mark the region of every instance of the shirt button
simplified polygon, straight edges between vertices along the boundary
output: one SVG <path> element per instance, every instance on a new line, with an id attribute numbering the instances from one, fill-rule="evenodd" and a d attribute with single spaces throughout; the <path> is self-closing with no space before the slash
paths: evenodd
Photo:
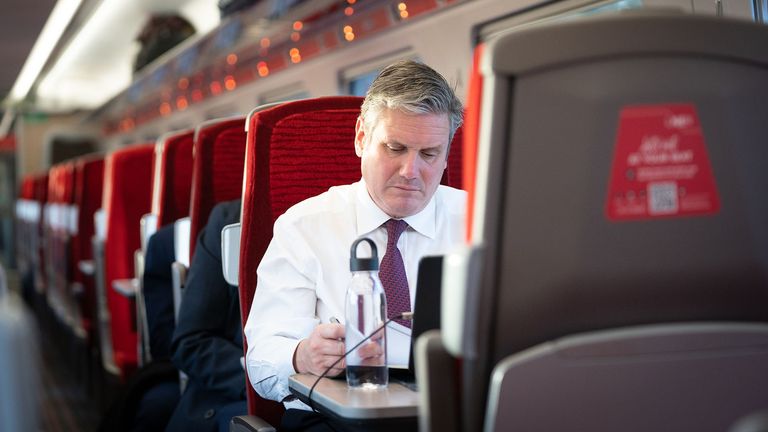
<path id="1" fill-rule="evenodd" d="M 215 415 L 215 411 L 214 409 L 210 409 L 205 412 L 204 417 L 205 419 L 209 419 L 213 417 Z"/>

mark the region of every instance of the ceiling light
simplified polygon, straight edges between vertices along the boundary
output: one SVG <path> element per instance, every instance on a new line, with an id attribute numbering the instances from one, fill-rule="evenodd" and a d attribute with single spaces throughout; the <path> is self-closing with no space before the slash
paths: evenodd
<path id="1" fill-rule="evenodd" d="M 58 0 L 52 11 L 20 73 L 16 81 L 10 94 L 11 101 L 16 102 L 23 100 L 28 93 L 35 80 L 44 66 L 50 55 L 81 3 L 81 0 Z"/>

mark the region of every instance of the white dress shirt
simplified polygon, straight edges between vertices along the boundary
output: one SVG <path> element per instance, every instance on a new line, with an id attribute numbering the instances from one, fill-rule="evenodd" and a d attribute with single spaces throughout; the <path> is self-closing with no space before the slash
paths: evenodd
<path id="1" fill-rule="evenodd" d="M 354 240 L 363 236 L 371 238 L 376 243 L 380 261 L 386 249 L 387 233 L 383 225 L 390 217 L 375 204 L 368 194 L 365 184 L 363 180 L 353 184 L 329 188 L 327 192 L 308 199 L 292 207 L 275 221 L 273 238 L 257 270 L 257 287 L 244 331 L 248 346 L 246 362 L 251 383 L 262 397 L 282 402 L 289 394 L 288 377 L 295 373 L 292 361 L 297 344 L 309 335 L 319 323 L 328 323 L 333 316 L 343 321 L 346 289 L 351 278 L 349 267 L 350 247 Z M 427 255 L 444 254 L 465 241 L 466 192 L 440 185 L 423 211 L 404 219 L 410 225 L 399 238 L 398 247 L 403 257 L 413 306 L 419 259 Z M 387 352 L 389 365 L 407 365 L 410 346 L 410 329 L 393 322 L 387 332 Z M 286 408 L 307 407 L 299 401 L 286 402 Z M 360 255 L 365 256 L 361 246 Z"/>

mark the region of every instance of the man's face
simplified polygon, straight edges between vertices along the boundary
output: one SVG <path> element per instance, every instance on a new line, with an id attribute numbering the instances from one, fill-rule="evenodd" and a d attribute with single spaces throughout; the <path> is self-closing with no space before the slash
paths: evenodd
<path id="1" fill-rule="evenodd" d="M 361 158 L 361 169 L 369 194 L 375 203 L 386 213 L 392 217 L 403 218 L 417 213 L 425 208 L 438 186 L 445 168 L 450 128 L 449 118 L 447 114 L 410 114 L 384 108 L 375 119 L 371 130 L 366 133 L 362 119 L 358 119 L 356 127 L 355 146 L 357 155 Z"/>

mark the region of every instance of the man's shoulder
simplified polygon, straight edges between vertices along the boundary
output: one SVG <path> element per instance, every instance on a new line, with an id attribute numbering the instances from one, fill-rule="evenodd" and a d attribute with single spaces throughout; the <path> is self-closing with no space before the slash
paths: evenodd
<path id="1" fill-rule="evenodd" d="M 350 205 L 353 201 L 355 184 L 349 184 L 345 185 L 333 186 L 326 191 L 322 193 L 306 199 L 290 207 L 278 220 L 295 222 L 311 218 L 321 217 L 324 215 L 329 215 L 344 210 L 346 206 Z"/>
<path id="2" fill-rule="evenodd" d="M 463 190 L 447 186 L 440 185 L 436 191 L 436 195 L 441 202 L 449 208 L 455 208 L 464 211 L 466 210 L 467 196 L 467 192 Z"/>
<path id="3" fill-rule="evenodd" d="M 237 199 L 235 200 L 221 202 L 215 205 L 211 211 L 209 219 L 209 223 L 219 223 L 223 225 L 239 222 L 241 205 L 241 199 Z"/>
<path id="4" fill-rule="evenodd" d="M 150 236 L 148 242 L 147 247 L 150 249 L 164 248 L 170 245 L 172 247 L 174 240 L 174 225 L 171 223 L 159 228 L 154 234 Z"/>

